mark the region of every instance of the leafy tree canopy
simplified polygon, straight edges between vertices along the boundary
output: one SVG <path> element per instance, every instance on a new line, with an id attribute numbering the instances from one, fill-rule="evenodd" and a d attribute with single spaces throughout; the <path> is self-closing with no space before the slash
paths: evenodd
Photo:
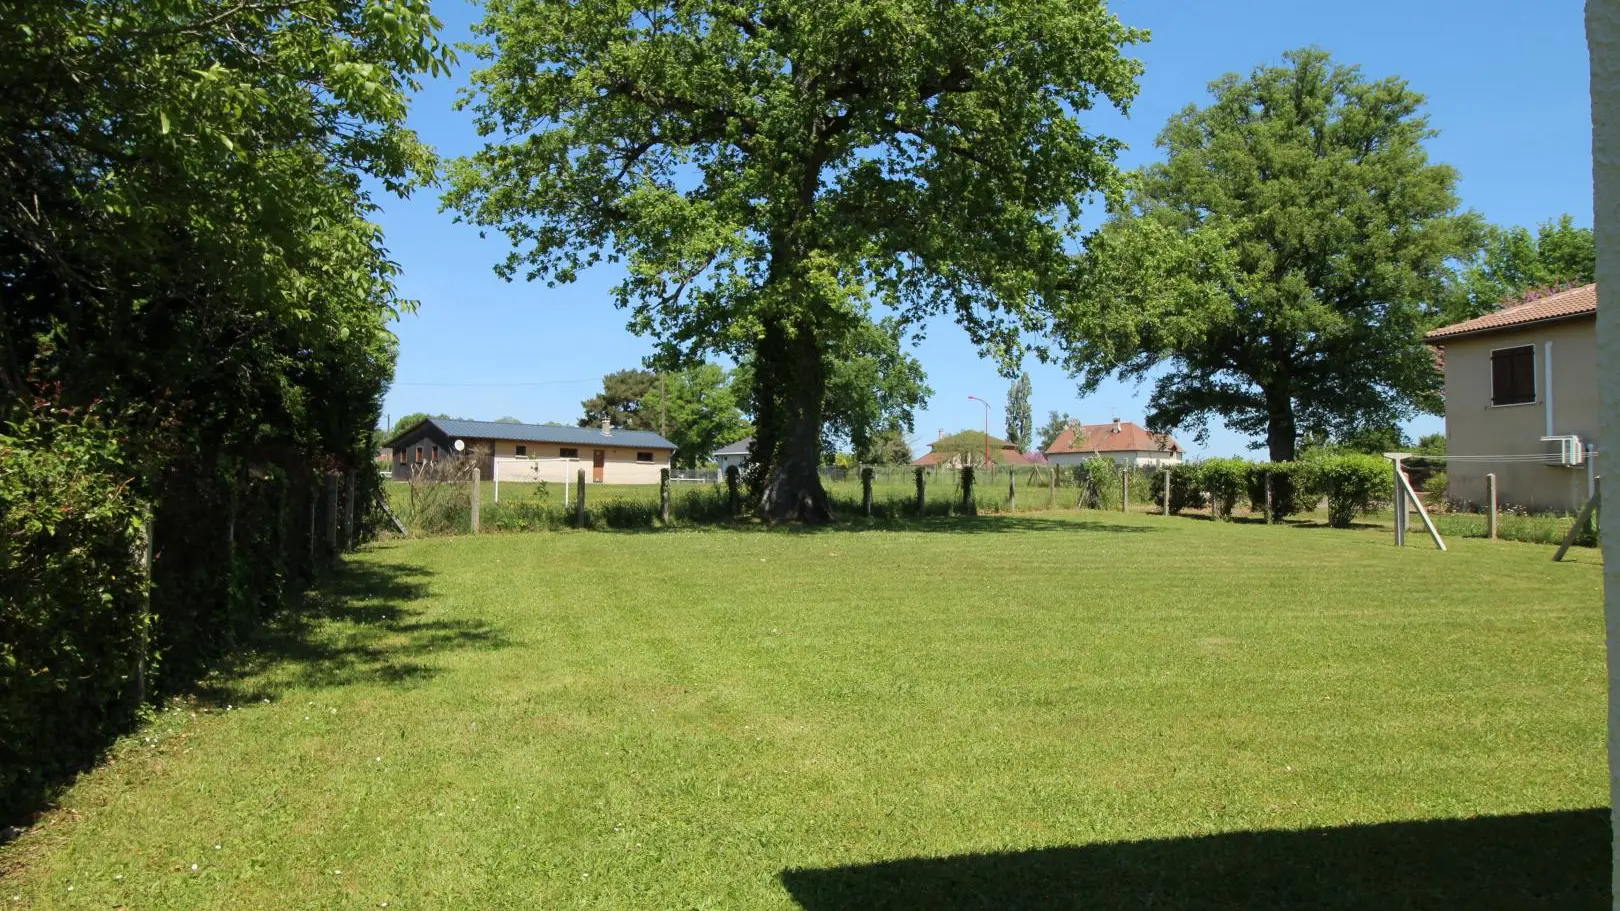
<path id="1" fill-rule="evenodd" d="M 1050 447 L 1056 440 L 1068 427 L 1077 423 L 1067 412 L 1061 413 L 1054 410 L 1049 412 L 1048 420 L 1039 428 L 1039 448 L 1043 451 Z"/>
<path id="2" fill-rule="evenodd" d="M 723 367 L 706 363 L 667 375 L 661 387 L 655 384 L 645 401 L 645 409 L 652 414 L 658 414 L 662 405 L 667 418 L 666 437 L 677 446 L 673 461 L 676 467 L 693 468 L 712 461 L 712 454 L 718 449 L 748 435 L 751 429 L 743 417 L 736 387 Z"/>
<path id="3" fill-rule="evenodd" d="M 605 375 L 603 379 L 603 391 L 581 403 L 585 415 L 577 422 L 583 427 L 598 425 L 605 419 L 611 421 L 614 426 L 632 430 L 658 430 L 658 412 L 656 407 L 649 411 L 645 408 L 645 401 L 657 382 L 657 376 L 648 370 L 627 369 Z"/>
<path id="4" fill-rule="evenodd" d="M 1566 214 L 1559 218 L 1542 223 L 1534 234 L 1522 226 L 1505 227 L 1487 226 L 1480 250 L 1460 269 L 1445 298 L 1436 322 L 1442 324 L 1459 322 L 1491 312 L 1503 302 L 1533 289 L 1565 282 L 1584 285 L 1595 280 L 1595 243 L 1592 229 L 1575 226 L 1572 215 Z"/>
<path id="5" fill-rule="evenodd" d="M 1007 438 L 1023 452 L 1028 452 L 1032 440 L 1033 420 L 1030 403 L 1031 390 L 1032 385 L 1028 372 L 1023 372 L 1009 390 L 1006 411 L 1006 428 Z"/>
<path id="6" fill-rule="evenodd" d="M 1478 247 L 1479 218 L 1458 212 L 1454 169 L 1429 162 L 1423 143 L 1434 134 L 1421 110 L 1422 98 L 1398 78 L 1373 80 L 1313 49 L 1287 53 L 1283 65 L 1258 67 L 1247 78 L 1229 74 L 1211 85 L 1211 104 L 1189 107 L 1173 118 L 1158 139 L 1168 158 L 1137 173 L 1130 204 L 1090 239 L 1069 324 L 1069 363 L 1090 389 L 1108 375 L 1154 379 L 1148 423 L 1158 432 L 1190 427 L 1204 441 L 1212 415 L 1239 431 L 1264 438 L 1272 460 L 1291 460 L 1301 431 L 1345 433 L 1358 427 L 1389 425 L 1419 410 L 1439 409 L 1438 374 L 1421 337 L 1457 258 Z"/>
<path id="7" fill-rule="evenodd" d="M 1049 293 L 1060 278 L 1080 199 L 1115 187 L 1117 142 L 1085 128 L 1081 119 L 1100 102 L 1125 108 L 1141 67 L 1118 50 L 1144 35 L 1121 25 L 1098 0 L 1008 0 L 992 4 L 940 3 L 935 0 L 700 0 L 635 4 L 534 0 L 487 0 L 477 53 L 485 61 L 466 99 L 488 144 L 454 167 L 447 203 L 469 221 L 501 230 L 513 243 L 502 274 L 565 283 L 605 257 L 623 261 L 629 275 L 616 291 L 634 329 L 657 338 L 660 362 L 688 362 L 711 352 L 753 362 L 754 484 L 765 517 L 824 521 L 830 514 L 818 474 L 829 386 L 828 353 L 866 324 L 875 301 L 910 321 L 948 312 L 991 354 L 1015 364 L 1024 331 L 1047 327 Z"/>

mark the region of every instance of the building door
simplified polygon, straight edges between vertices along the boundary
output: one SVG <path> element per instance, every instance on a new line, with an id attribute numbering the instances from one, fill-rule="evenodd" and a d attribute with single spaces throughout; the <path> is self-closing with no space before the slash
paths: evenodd
<path id="1" fill-rule="evenodd" d="M 593 483 L 603 483 L 605 460 L 605 450 L 599 449 L 593 451 Z"/>

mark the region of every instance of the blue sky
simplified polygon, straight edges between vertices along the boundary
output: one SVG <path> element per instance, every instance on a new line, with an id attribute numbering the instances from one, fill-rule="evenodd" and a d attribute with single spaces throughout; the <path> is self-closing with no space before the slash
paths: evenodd
<path id="1" fill-rule="evenodd" d="M 1374 78 L 1398 74 L 1427 96 L 1431 125 L 1441 133 L 1429 146 L 1431 158 L 1459 169 L 1462 202 L 1497 223 L 1532 225 L 1566 212 L 1590 226 L 1592 209 L 1588 66 L 1580 0 L 1371 0 L 1334 4 L 1289 0 L 1125 0 L 1111 5 L 1123 22 L 1152 30 L 1152 41 L 1130 50 L 1147 68 L 1128 118 L 1100 111 L 1087 125 L 1130 145 L 1120 164 L 1130 167 L 1159 158 L 1153 140 L 1171 114 L 1190 103 L 1205 103 L 1207 84 L 1221 75 L 1276 61 L 1285 50 L 1315 44 Z M 618 274 L 606 266 L 560 288 L 498 280 L 491 269 L 507 247 L 440 212 L 437 192 L 425 191 L 408 200 L 385 199 L 380 217 L 393 256 L 403 267 L 400 289 L 422 306 L 395 326 L 401 345 L 396 381 L 384 403 L 389 416 L 422 411 L 485 419 L 509 414 L 530 422 L 573 421 L 606 372 L 638 365 L 651 346 L 625 329 L 625 314 L 612 306 L 608 293 Z M 920 451 L 940 433 L 982 426 L 985 411 L 969 394 L 992 402 L 991 433 L 1001 434 L 1007 382 L 967 341 L 963 332 L 943 319 L 928 326 L 927 339 L 915 349 L 936 394 L 918 416 L 914 448 Z M 1084 399 L 1061 369 L 1030 361 L 1037 424 L 1051 410 L 1066 411 L 1087 422 L 1143 419 L 1148 388 L 1111 382 Z M 469 115 L 451 110 L 471 58 L 466 58 L 456 76 L 427 84 L 415 101 L 410 119 L 423 138 L 446 157 L 470 153 L 479 145 Z M 449 40 L 465 40 L 480 11 L 470 0 L 435 0 Z M 1252 440 L 1215 424 L 1206 446 L 1182 439 L 1195 454 L 1248 454 Z M 1413 434 L 1443 429 L 1439 418 L 1421 418 L 1408 428 Z"/>

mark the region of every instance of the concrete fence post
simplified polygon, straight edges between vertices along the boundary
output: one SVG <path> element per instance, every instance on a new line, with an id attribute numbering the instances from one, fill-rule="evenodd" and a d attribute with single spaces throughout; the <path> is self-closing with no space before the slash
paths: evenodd
<path id="1" fill-rule="evenodd" d="M 481 470 L 475 466 L 472 470 L 470 496 L 470 519 L 471 533 L 475 535 L 480 533 L 481 489 Z"/>
<path id="2" fill-rule="evenodd" d="M 1122 479 L 1122 485 L 1121 508 L 1122 513 L 1128 512 L 1129 494 L 1129 486 L 1130 482 L 1128 469 L 1123 469 L 1121 473 Z"/>
<path id="3" fill-rule="evenodd" d="M 577 471 L 577 487 L 575 503 L 575 527 L 583 529 L 586 525 L 586 488 L 585 483 L 586 471 L 582 468 Z"/>
<path id="4" fill-rule="evenodd" d="M 1166 468 L 1163 473 L 1163 495 L 1162 512 L 1165 517 L 1169 517 L 1171 513 L 1172 470 Z"/>
<path id="5" fill-rule="evenodd" d="M 669 467 L 660 468 L 660 521 L 664 524 L 669 524 L 671 520 L 671 493 L 670 489 L 671 481 Z"/>
<path id="6" fill-rule="evenodd" d="M 1487 537 L 1491 540 L 1496 540 L 1498 536 L 1499 516 L 1497 477 L 1496 473 L 1487 473 L 1486 478 L 1487 500 L 1488 505 L 1487 518 Z"/>
<path id="7" fill-rule="evenodd" d="M 873 514 L 873 489 L 874 469 L 870 466 L 861 468 L 862 498 L 862 509 L 865 517 L 871 518 Z"/>

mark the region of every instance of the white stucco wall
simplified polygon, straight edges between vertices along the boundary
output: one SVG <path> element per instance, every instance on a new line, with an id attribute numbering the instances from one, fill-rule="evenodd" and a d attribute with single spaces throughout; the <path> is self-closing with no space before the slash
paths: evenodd
<path id="1" fill-rule="evenodd" d="M 1121 466 L 1132 467 L 1142 467 L 1168 465 L 1173 466 L 1181 463 L 1180 454 L 1158 450 L 1140 450 L 1096 453 L 1069 453 L 1047 454 L 1048 463 L 1063 466 L 1073 466 L 1094 458 L 1109 458 Z"/>
<path id="2" fill-rule="evenodd" d="M 1588 0 L 1586 15 L 1591 68 L 1591 93 L 1593 109 L 1594 221 L 1597 244 L 1597 277 L 1599 292 L 1599 310 L 1597 326 L 1598 382 L 1603 415 L 1599 448 L 1610 453 L 1620 452 L 1620 340 L 1620 313 L 1612 297 L 1620 292 L 1620 0 Z M 1609 508 L 1601 511 L 1604 568 L 1609 694 L 1608 718 L 1611 796 L 1611 807 L 1620 806 L 1620 777 L 1616 773 L 1617 724 L 1620 720 L 1620 698 L 1617 650 L 1620 645 L 1620 510 Z M 1620 877 L 1613 876 L 1620 863 L 1610 868 L 1615 907 L 1620 910 Z M 1614 859 L 1620 860 L 1620 837 L 1611 841 Z M 1619 836 L 1620 832 L 1611 809 L 1611 826 Z"/>

